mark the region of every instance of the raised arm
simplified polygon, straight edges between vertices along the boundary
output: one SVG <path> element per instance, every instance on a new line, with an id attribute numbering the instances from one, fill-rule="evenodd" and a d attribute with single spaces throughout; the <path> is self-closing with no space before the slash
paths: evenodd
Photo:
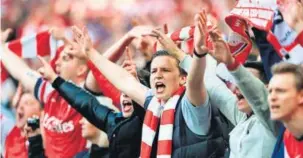
<path id="1" fill-rule="evenodd" d="M 113 102 L 116 107 L 120 109 L 120 100 L 121 92 L 105 78 L 105 77 L 92 62 L 91 63 L 89 60 L 88 65 L 92 73 L 94 74 L 94 78 L 96 78 L 97 83 L 95 84 L 98 84 L 100 88 L 102 93 L 106 96 L 112 99 Z M 123 62 L 122 67 L 132 74 L 134 76 L 137 78 L 136 66 L 133 63 L 131 58 L 130 51 L 128 47 L 126 47 L 126 60 Z"/>
<path id="2" fill-rule="evenodd" d="M 219 62 L 224 63 L 235 79 L 238 87 L 245 98 L 246 98 L 254 113 L 266 127 L 270 130 L 275 134 L 276 130 L 276 123 L 270 120 L 270 115 L 269 106 L 267 101 L 267 97 L 268 93 L 266 88 L 264 84 L 258 79 L 250 73 L 244 68 L 233 58 L 227 45 L 216 31 L 210 32 L 210 36 L 213 42 L 215 50 L 211 51 L 211 55 Z"/>
<path id="3" fill-rule="evenodd" d="M 23 60 L 14 53 L 6 46 L 5 46 L 4 42 L 2 42 L 1 47 L 2 47 L 1 55 L 2 57 L 2 61 L 4 66 L 11 75 L 20 82 L 21 82 L 24 88 L 29 91 L 33 93 L 34 91 L 34 87 L 37 80 L 40 76 L 39 74 L 31 69 L 30 68 Z M 9 32 L 7 30 L 5 33 L 4 31 L 1 35 L 3 39 L 1 40 L 3 41 Z"/>
<path id="4" fill-rule="evenodd" d="M 117 42 L 108 49 L 103 55 L 105 57 L 110 60 L 110 61 L 115 62 L 121 57 L 124 51 L 125 47 L 129 45 L 135 37 L 135 36 L 132 35 L 130 30 L 130 32 L 125 35 Z M 95 80 L 100 77 L 102 78 L 100 78 L 102 81 L 104 76 L 102 74 L 93 72 L 91 70 L 86 80 L 86 87 L 90 90 L 94 92 L 103 92 L 107 90 L 108 89 L 103 89 L 104 87 L 99 86 L 98 83 L 99 81 Z M 93 66 L 89 64 L 89 68 L 92 70 Z M 98 74 L 98 76 L 96 75 Z M 102 76 L 100 76 L 101 74 Z"/>
<path id="5" fill-rule="evenodd" d="M 86 80 L 86 88 L 94 92 L 101 92 L 105 95 L 111 98 L 115 104 L 116 106 L 117 100 L 117 96 L 121 95 L 117 93 L 117 89 L 111 84 L 106 83 L 108 81 L 102 73 L 96 71 L 100 71 L 96 69 L 95 70 L 94 65 L 90 64 L 89 64 L 88 65 L 91 70 Z M 126 47 L 127 46 L 131 43 L 133 39 L 138 38 L 140 38 L 140 34 L 147 29 L 151 27 L 149 26 L 137 26 L 132 29 L 127 33 L 117 42 L 108 49 L 103 55 L 105 57 L 110 60 L 110 61 L 115 62 L 121 57 Z M 107 84 L 102 84 L 100 83 L 105 83 L 104 82 Z M 119 97 L 118 99 L 118 104 L 119 102 Z"/>
<path id="6" fill-rule="evenodd" d="M 66 101 L 82 115 L 91 123 L 100 129 L 105 131 L 110 127 L 108 126 L 113 126 L 115 123 L 114 118 L 115 120 L 115 115 L 113 111 L 104 105 L 100 104 L 96 97 L 92 95 L 83 89 L 79 87 L 72 83 L 66 81 L 60 77 L 58 77 L 52 69 L 51 67 L 43 58 L 39 57 L 39 58 L 43 65 L 38 71 L 43 77 L 45 79 L 49 82 L 53 84 L 52 85 Z"/>
<path id="7" fill-rule="evenodd" d="M 206 64 L 206 60 L 205 55 L 206 55 L 208 51 L 206 48 L 206 40 L 205 38 L 207 30 L 206 22 L 207 20 L 205 12 L 203 12 L 199 14 L 196 14 L 194 19 L 195 23 L 194 40 L 194 54 L 193 61 L 188 74 L 187 79 L 187 89 L 186 94 L 189 100 L 192 104 L 197 106 L 202 105 L 204 105 L 205 102 L 207 97 L 207 92 L 204 83 L 204 76 Z"/>
<path id="8" fill-rule="evenodd" d="M 84 58 L 91 61 L 112 84 L 119 90 L 127 95 L 140 105 L 143 106 L 145 99 L 145 95 L 148 89 L 148 88 L 142 85 L 137 81 L 135 77 L 121 67 L 115 64 L 110 61 L 105 57 L 99 54 L 93 47 L 90 38 L 89 38 L 86 30 L 80 31 L 79 29 L 73 28 L 73 32 L 77 38 L 77 44 L 82 48 L 82 52 L 76 53 L 77 52 L 71 50 L 69 53 L 73 54 L 75 56 L 80 58 Z"/>

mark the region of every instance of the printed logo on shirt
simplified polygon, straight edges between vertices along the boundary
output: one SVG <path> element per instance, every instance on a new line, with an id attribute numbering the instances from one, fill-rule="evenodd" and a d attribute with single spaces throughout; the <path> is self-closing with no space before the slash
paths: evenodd
<path id="1" fill-rule="evenodd" d="M 49 116 L 46 112 L 43 120 L 43 126 L 47 129 L 54 132 L 62 133 L 66 133 L 70 132 L 74 130 L 74 126 L 73 121 L 63 122 L 63 121 L 59 119 L 54 116 Z"/>

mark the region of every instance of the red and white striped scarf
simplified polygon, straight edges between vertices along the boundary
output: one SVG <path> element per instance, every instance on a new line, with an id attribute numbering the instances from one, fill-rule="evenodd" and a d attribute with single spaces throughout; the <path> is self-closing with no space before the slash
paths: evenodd
<path id="1" fill-rule="evenodd" d="M 58 56 L 56 52 L 59 47 L 59 46 L 63 44 L 54 39 L 48 31 L 44 31 L 38 33 L 27 36 L 25 36 L 19 39 L 14 40 L 10 42 L 6 43 L 6 46 L 14 53 L 18 56 L 22 58 L 36 58 L 38 55 L 43 57 L 48 56 L 49 56 L 56 61 L 56 56 Z M 4 68 L 1 61 L 1 64 L 1 75 L 1 84 L 5 82 L 8 76 L 7 72 Z M 50 63 L 55 63 L 52 59 L 52 62 Z"/>
<path id="2" fill-rule="evenodd" d="M 171 38 L 174 41 L 181 41 L 181 49 L 185 52 L 189 54 L 192 54 L 194 49 L 193 42 L 195 26 L 187 26 L 167 34 L 167 36 Z M 208 35 L 206 35 L 207 41 L 206 39 L 206 44 L 208 48 L 212 49 L 212 43 L 211 43 Z M 208 29 L 211 29 L 213 26 L 209 21 L 208 24 Z M 155 51 L 156 49 L 156 44 L 155 46 Z"/>
<path id="3" fill-rule="evenodd" d="M 173 130 L 175 115 L 175 109 L 182 93 L 183 93 L 186 87 L 181 87 L 166 103 L 165 105 L 161 105 L 159 100 L 154 96 L 149 104 L 145 115 L 142 133 L 141 146 L 141 152 L 140 157 L 144 158 L 148 158 L 151 156 L 152 146 L 157 130 L 160 121 L 159 133 L 158 140 L 157 156 L 166 157 L 171 157 L 172 151 L 172 142 Z"/>
<path id="4" fill-rule="evenodd" d="M 25 36 L 21 38 L 7 43 L 8 48 L 13 52 L 20 57 L 25 58 L 36 58 L 38 55 L 43 57 L 45 56 L 49 56 L 54 57 L 56 53 L 57 48 L 59 47 L 57 42 L 51 35 L 48 31 L 44 31 L 38 33 L 27 36 Z"/>

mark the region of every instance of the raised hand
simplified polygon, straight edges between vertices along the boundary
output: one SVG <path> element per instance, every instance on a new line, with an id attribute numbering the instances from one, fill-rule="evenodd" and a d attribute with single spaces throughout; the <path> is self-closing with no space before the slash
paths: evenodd
<path id="1" fill-rule="evenodd" d="M 194 34 L 194 45 L 195 49 L 198 54 L 203 54 L 208 52 L 208 50 L 206 46 L 206 37 L 208 32 L 207 31 L 207 17 L 205 11 L 203 10 L 204 11 L 200 13 L 195 15 L 194 20 L 195 27 Z"/>
<path id="2" fill-rule="evenodd" d="M 67 46 L 66 53 L 67 53 L 75 57 L 82 59 L 88 60 L 88 53 L 94 49 L 93 46 L 93 44 L 91 38 L 89 37 L 87 29 L 84 26 L 82 30 L 81 31 L 78 27 L 74 26 L 72 27 L 73 37 L 73 43 L 72 41 L 68 47 Z"/>
<path id="3" fill-rule="evenodd" d="M 300 1 L 296 1 L 294 2 L 290 2 L 286 4 L 284 4 L 284 8 L 280 8 L 280 10 L 282 14 L 284 19 L 290 27 L 296 31 L 298 33 L 302 32 L 303 30 L 303 1 L 299 2 Z"/>
<path id="4" fill-rule="evenodd" d="M 127 34 L 129 37 L 134 38 L 140 38 L 145 35 L 149 34 L 153 28 L 152 26 L 146 25 L 138 25 L 140 26 L 136 26 L 131 29 Z"/>
<path id="5" fill-rule="evenodd" d="M 218 30 L 217 29 L 213 29 L 209 31 L 209 34 L 212 41 L 214 50 L 209 51 L 209 54 L 215 58 L 219 63 L 221 62 L 227 65 L 230 65 L 234 63 L 235 59 L 233 58 L 227 43 L 223 40 Z"/>
<path id="6" fill-rule="evenodd" d="M 42 64 L 43 65 L 42 67 L 38 69 L 39 74 L 45 79 L 50 82 L 53 83 L 54 81 L 57 77 L 57 75 L 52 68 L 48 62 L 40 56 L 38 56 L 38 58 Z"/>
<path id="7" fill-rule="evenodd" d="M 174 41 L 165 34 L 158 29 L 153 29 L 151 33 L 150 32 L 150 36 L 155 37 L 156 37 L 158 41 L 161 45 L 163 49 L 167 50 L 169 54 L 176 56 L 179 60 L 183 60 L 182 59 L 185 55 L 185 53 L 180 49 L 178 47 Z"/>
<path id="8" fill-rule="evenodd" d="M 54 27 L 49 29 L 49 33 L 57 40 L 64 40 L 65 37 L 66 39 L 64 29 Z"/>
<path id="9" fill-rule="evenodd" d="M 66 37 L 65 33 L 65 29 L 61 28 L 58 28 L 54 27 L 50 29 L 49 28 L 49 33 L 57 40 L 61 40 L 63 41 L 65 45 L 70 45 L 71 43 L 71 41 Z"/>
<path id="10" fill-rule="evenodd" d="M 132 59 L 132 54 L 129 48 L 130 47 L 126 47 L 125 52 L 126 53 L 126 57 L 122 65 L 123 68 L 130 73 L 136 78 L 138 78 L 137 73 L 136 66 Z"/>

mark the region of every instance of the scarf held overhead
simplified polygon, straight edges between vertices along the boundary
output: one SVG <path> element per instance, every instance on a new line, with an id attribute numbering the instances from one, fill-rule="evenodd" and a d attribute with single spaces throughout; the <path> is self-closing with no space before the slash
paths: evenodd
<path id="1" fill-rule="evenodd" d="M 239 62 L 243 63 L 247 58 L 250 52 L 251 48 L 250 44 L 251 42 L 249 36 L 246 34 L 248 25 L 254 27 L 259 30 L 267 32 L 267 40 L 274 48 L 276 52 L 280 57 L 281 59 L 292 63 L 297 64 L 303 63 L 303 49 L 299 42 L 298 38 L 300 38 L 297 33 L 292 30 L 283 19 L 281 12 L 278 9 L 278 3 L 274 0 L 265 0 L 267 1 L 259 0 L 240 0 L 234 8 L 230 13 L 230 15 L 225 18 L 226 23 L 229 25 L 232 30 L 241 36 L 241 37 L 248 45 L 245 50 L 238 53 L 240 57 Z M 233 50 L 232 53 L 236 53 Z M 262 50 L 259 52 L 262 53 Z"/>
<path id="2" fill-rule="evenodd" d="M 19 39 L 14 40 L 10 42 L 6 43 L 6 46 L 14 53 L 18 56 L 22 58 L 37 58 L 38 55 L 43 57 L 48 56 L 50 56 L 52 60 L 51 62 L 53 67 L 55 61 L 57 58 L 58 51 L 62 51 L 62 48 L 58 50 L 59 45 L 62 45 L 62 43 L 56 41 L 51 35 L 48 31 L 44 31 L 38 33 L 27 36 L 25 36 Z M 8 73 L 5 69 L 1 61 L 1 68 L 2 66 L 1 73 L 1 85 L 5 84 L 8 77 Z"/>

